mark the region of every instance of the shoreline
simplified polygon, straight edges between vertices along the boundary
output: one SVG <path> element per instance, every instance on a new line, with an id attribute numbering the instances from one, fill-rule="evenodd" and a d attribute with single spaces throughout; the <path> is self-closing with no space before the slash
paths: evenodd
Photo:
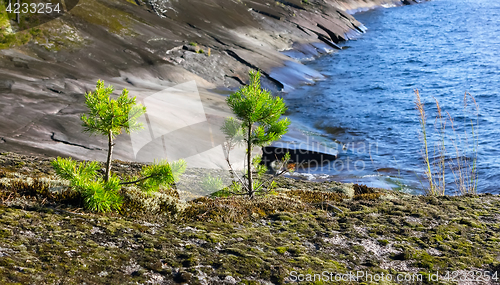
<path id="1" fill-rule="evenodd" d="M 123 26 L 120 32 L 113 31 L 107 23 L 99 30 L 93 22 L 85 17 L 86 13 L 92 13 L 91 0 L 82 0 L 78 6 L 67 15 L 42 27 L 43 32 L 57 33 L 63 27 L 73 34 L 71 44 L 44 35 L 46 41 L 54 41 L 55 49 L 51 50 L 36 37 L 27 45 L 0 50 L 0 73 L 7 78 L 0 80 L 0 93 L 6 100 L 6 105 L 0 106 L 0 112 L 7 115 L 0 119 L 0 148 L 4 151 L 13 151 L 27 154 L 72 156 L 77 158 L 104 160 L 105 141 L 99 137 L 90 137 L 80 132 L 78 113 L 82 111 L 82 94 L 91 90 L 97 79 L 104 79 L 107 84 L 113 84 L 118 92 L 125 87 L 140 100 L 164 89 L 193 79 L 198 86 L 209 124 L 215 126 L 230 113 L 222 97 L 211 91 L 224 86 L 218 93 L 236 89 L 247 80 L 249 68 L 257 68 L 265 74 L 264 87 L 276 91 L 283 87 L 304 84 L 311 84 L 322 75 L 287 56 L 285 49 L 296 48 L 292 51 L 307 57 L 317 57 L 336 49 L 338 43 L 359 35 L 364 29 L 361 23 L 343 10 L 401 4 L 399 0 L 348 1 L 332 0 L 329 7 L 317 2 L 307 3 L 290 1 L 271 5 L 264 0 L 232 4 L 235 12 L 229 12 L 225 7 L 227 0 L 215 0 L 215 8 L 207 8 L 203 1 L 192 0 L 190 6 L 184 3 L 162 4 L 187 14 L 174 14 L 170 12 L 160 15 L 157 8 L 145 2 L 139 5 L 105 2 L 107 11 L 131 23 Z M 115 159 L 134 160 L 130 137 L 121 135 L 118 139 Z M 208 9 L 205 18 L 210 24 L 196 19 L 197 9 L 203 7 Z M 228 20 L 222 23 L 218 13 L 227 13 Z M 217 25 L 229 26 L 221 32 Z M 151 11 L 163 17 L 153 18 Z M 179 34 L 175 35 L 170 31 L 175 27 Z M 216 141 L 221 141 L 222 135 L 216 134 Z M 238 19 L 234 18 L 238 11 L 242 13 Z M 137 33 L 133 38 L 126 33 Z M 124 14 L 134 11 L 135 15 Z"/>

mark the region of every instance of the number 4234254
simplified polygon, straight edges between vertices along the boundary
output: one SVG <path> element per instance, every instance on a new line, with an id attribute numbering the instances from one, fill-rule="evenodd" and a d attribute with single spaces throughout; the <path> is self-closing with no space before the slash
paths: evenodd
<path id="1" fill-rule="evenodd" d="M 60 3 L 55 4 L 51 3 L 9 3 L 6 10 L 8 13 L 21 14 L 25 14 L 29 13 L 34 14 L 36 13 L 41 14 L 60 13 L 61 11 L 60 7 Z"/>

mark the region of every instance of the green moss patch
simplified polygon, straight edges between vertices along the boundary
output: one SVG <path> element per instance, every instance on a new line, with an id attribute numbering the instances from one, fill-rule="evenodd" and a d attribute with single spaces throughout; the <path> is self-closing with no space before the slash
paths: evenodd
<path id="1" fill-rule="evenodd" d="M 111 33 L 122 35 L 132 35 L 134 34 L 130 28 L 133 19 L 132 15 L 110 5 L 110 3 L 93 0 L 81 0 L 78 5 L 78 6 L 71 10 L 71 14 L 85 21 L 86 22 L 106 28 Z"/>

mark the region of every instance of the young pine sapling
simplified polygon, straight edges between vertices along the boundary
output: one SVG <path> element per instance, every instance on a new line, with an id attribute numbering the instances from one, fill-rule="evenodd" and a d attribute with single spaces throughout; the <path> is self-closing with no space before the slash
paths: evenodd
<path id="1" fill-rule="evenodd" d="M 80 117 L 83 123 L 84 131 L 92 134 L 108 136 L 108 151 L 106 163 L 106 167 L 104 180 L 107 182 L 111 175 L 111 164 L 115 137 L 124 131 L 129 134 L 132 131 L 139 130 L 143 128 L 142 124 L 138 123 L 137 119 L 146 112 L 146 107 L 136 103 L 136 97 L 129 98 L 127 89 L 124 89 L 121 94 L 117 99 L 111 99 L 110 96 L 114 90 L 113 86 L 104 87 L 104 81 L 98 80 L 95 91 L 85 94 L 86 99 L 85 103 L 89 111 L 88 114 L 84 114 Z"/>
<path id="2" fill-rule="evenodd" d="M 259 159 L 252 159 L 252 152 L 254 147 L 262 147 L 281 138 L 287 131 L 290 122 L 288 118 L 281 118 L 287 108 L 282 98 L 277 97 L 273 97 L 270 91 L 261 88 L 260 79 L 261 74 L 257 71 L 250 71 L 250 83 L 229 96 L 226 101 L 229 106 L 236 116 L 236 118 L 227 118 L 222 129 L 228 140 L 226 144 L 226 159 L 230 167 L 232 168 L 229 158 L 229 150 L 233 148 L 237 143 L 244 143 L 246 147 L 246 180 L 238 178 L 243 186 L 245 194 L 252 198 L 254 197 L 256 192 L 260 190 L 262 184 L 254 184 L 254 180 L 252 172 L 254 167 L 260 174 L 264 170 Z"/>
<path id="3" fill-rule="evenodd" d="M 129 133 L 143 128 L 142 124 L 138 123 L 138 118 L 146 112 L 146 107 L 136 103 L 136 97 L 129 98 L 128 92 L 125 88 L 119 97 L 113 100 L 110 96 L 114 90 L 112 86 L 104 87 L 104 81 L 98 80 L 95 91 L 85 94 L 85 103 L 89 111 L 81 116 L 84 131 L 94 134 L 108 136 L 108 151 L 104 178 L 99 175 L 100 162 L 78 162 L 71 159 L 58 158 L 51 162 L 56 172 L 60 177 L 69 181 L 72 189 L 79 192 L 84 199 L 85 206 L 92 211 L 103 212 L 114 210 L 119 210 L 122 204 L 122 197 L 119 192 L 123 185 L 135 184 L 148 194 L 158 191 L 162 187 L 169 187 L 175 183 L 186 168 L 186 162 L 181 160 L 169 164 L 166 160 L 161 160 L 150 165 L 145 165 L 140 172 L 140 177 L 132 181 L 122 182 L 119 177 L 111 174 L 112 157 L 115 137 L 124 132 Z"/>

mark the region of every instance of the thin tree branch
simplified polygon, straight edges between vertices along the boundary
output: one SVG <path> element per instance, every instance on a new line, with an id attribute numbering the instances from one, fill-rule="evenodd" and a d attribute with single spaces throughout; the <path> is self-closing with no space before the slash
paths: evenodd
<path id="1" fill-rule="evenodd" d="M 143 177 L 134 181 L 124 182 L 122 182 L 118 185 L 126 185 L 135 184 L 143 181 L 150 178 L 154 177 L 153 175 L 149 175 L 151 176 Z"/>
<path id="2" fill-rule="evenodd" d="M 233 168 L 229 158 L 231 148 L 231 144 L 232 143 L 228 142 L 229 146 L 227 147 L 226 154 L 226 162 L 227 162 L 229 167 L 231 171 L 236 177 L 241 184 L 247 191 L 248 193 L 248 189 L 245 184 L 242 178 L 239 177 L 237 173 Z"/>

